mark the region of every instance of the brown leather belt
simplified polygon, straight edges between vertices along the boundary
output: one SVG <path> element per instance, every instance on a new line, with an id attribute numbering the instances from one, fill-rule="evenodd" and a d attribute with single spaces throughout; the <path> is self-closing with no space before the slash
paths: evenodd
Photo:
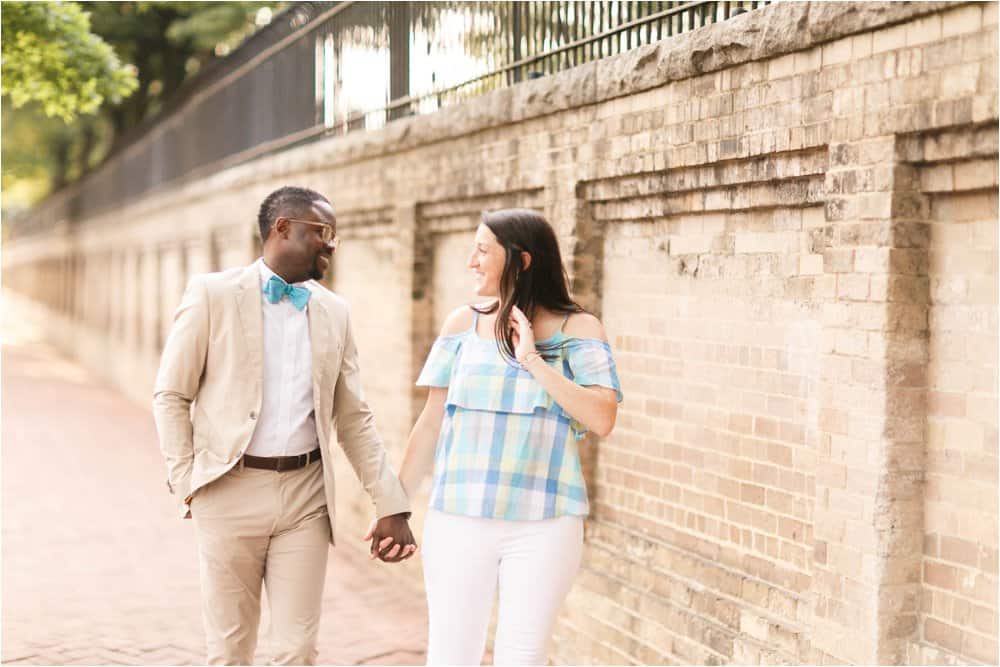
<path id="1" fill-rule="evenodd" d="M 280 472 L 296 470 L 301 468 L 313 462 L 321 460 L 321 448 L 317 448 L 310 452 L 295 456 L 259 457 L 245 454 L 242 458 L 242 463 L 245 467 L 269 470 Z"/>

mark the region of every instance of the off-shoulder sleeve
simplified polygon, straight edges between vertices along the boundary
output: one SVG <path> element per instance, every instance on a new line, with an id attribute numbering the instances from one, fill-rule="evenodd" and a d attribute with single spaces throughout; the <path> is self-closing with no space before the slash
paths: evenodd
<path id="1" fill-rule="evenodd" d="M 417 386 L 448 387 L 455 360 L 461 348 L 461 334 L 451 336 L 440 336 L 435 341 L 416 382 Z"/>
<path id="2" fill-rule="evenodd" d="M 575 338 L 566 342 L 566 358 L 573 381 L 582 386 L 598 385 L 616 390 L 618 402 L 622 401 L 623 397 L 614 359 L 610 347 L 607 342 L 594 338 Z"/>

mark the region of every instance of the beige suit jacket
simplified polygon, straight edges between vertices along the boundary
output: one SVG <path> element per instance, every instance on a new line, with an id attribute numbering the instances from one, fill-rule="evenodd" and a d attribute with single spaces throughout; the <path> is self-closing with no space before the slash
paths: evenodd
<path id="1" fill-rule="evenodd" d="M 263 333 L 262 294 L 258 266 L 252 266 L 194 277 L 187 286 L 163 351 L 154 391 L 153 410 L 161 448 L 168 468 L 168 487 L 178 500 L 182 517 L 190 517 L 189 501 L 198 491 L 236 465 L 249 443 L 261 408 L 263 376 Z M 335 429 L 338 442 L 375 505 L 376 518 L 409 511 L 408 500 L 390 464 L 362 392 L 356 345 L 353 338 L 347 302 L 312 280 L 306 284 L 312 293 L 307 312 L 312 352 L 312 372 L 315 418 L 322 455 L 326 495 L 332 531 L 335 520 L 335 486 L 330 441 Z M 280 354 L 281 350 L 268 350 L 267 354 Z"/>

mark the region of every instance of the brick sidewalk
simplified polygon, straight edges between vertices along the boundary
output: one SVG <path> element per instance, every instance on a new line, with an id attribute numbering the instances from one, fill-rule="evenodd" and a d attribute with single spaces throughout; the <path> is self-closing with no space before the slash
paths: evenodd
<path id="1" fill-rule="evenodd" d="M 26 664 L 194 664 L 204 661 L 204 641 L 199 608 L 197 561 L 192 523 L 177 519 L 164 483 L 165 470 L 157 446 L 151 414 L 98 383 L 79 366 L 64 359 L 51 348 L 28 340 L 3 347 L 2 462 L 3 537 L 2 600 L 2 661 Z M 332 550 L 326 585 L 319 648 L 321 664 L 417 664 L 423 662 L 426 637 L 425 600 L 404 588 L 384 571 L 390 565 L 372 563 L 351 546 Z M 268 659 L 266 629 L 262 630 L 257 662 Z M 420 568 L 417 558 L 395 567 Z"/>

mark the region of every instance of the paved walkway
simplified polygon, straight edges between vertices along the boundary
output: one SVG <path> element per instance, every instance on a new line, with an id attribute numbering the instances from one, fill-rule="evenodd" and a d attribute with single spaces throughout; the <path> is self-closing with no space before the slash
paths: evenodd
<path id="1" fill-rule="evenodd" d="M 50 348 L 15 334 L 5 321 L 2 378 L 2 662 L 36 664 L 196 664 L 204 661 L 204 641 L 199 608 L 197 563 L 192 523 L 175 519 L 174 508 L 164 485 L 164 470 L 150 413 L 120 397 Z M 384 571 L 389 565 L 372 562 L 348 546 L 332 550 L 326 583 L 318 658 L 325 664 L 419 664 L 424 660 L 426 613 L 423 599 L 404 588 Z M 257 662 L 268 659 L 266 630 L 262 630 Z M 420 568 L 416 558 L 394 567 Z"/>

